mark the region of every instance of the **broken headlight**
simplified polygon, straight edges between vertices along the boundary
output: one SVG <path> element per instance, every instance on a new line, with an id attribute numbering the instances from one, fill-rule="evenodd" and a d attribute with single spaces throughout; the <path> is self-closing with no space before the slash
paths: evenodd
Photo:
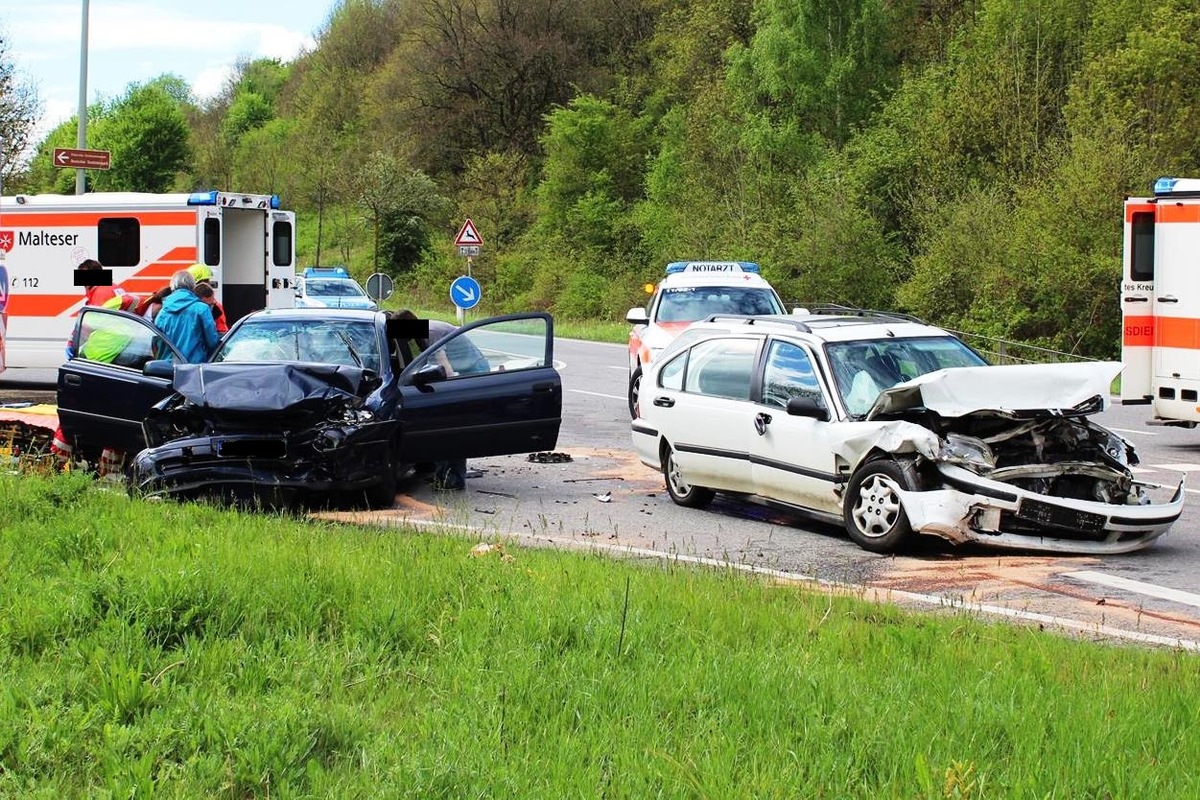
<path id="1" fill-rule="evenodd" d="M 974 437 L 951 433 L 942 438 L 939 454 L 939 460 L 959 465 L 978 473 L 984 473 L 991 472 L 996 466 L 994 454 L 988 444 L 981 439 Z"/>

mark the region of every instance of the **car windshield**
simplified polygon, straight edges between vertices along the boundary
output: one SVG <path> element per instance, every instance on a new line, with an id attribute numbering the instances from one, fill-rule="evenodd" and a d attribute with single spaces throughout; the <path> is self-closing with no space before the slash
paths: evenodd
<path id="1" fill-rule="evenodd" d="M 349 366 L 362 366 L 378 372 L 381 364 L 380 347 L 374 324 L 370 321 L 322 320 L 264 320 L 247 320 L 230 333 L 212 358 L 213 362 L 233 362 L 294 361 L 339 364 Z"/>
<path id="2" fill-rule="evenodd" d="M 826 351 L 841 396 L 849 414 L 856 417 L 866 414 L 882 391 L 921 375 L 945 368 L 983 366 L 987 363 L 960 340 L 950 336 L 900 339 L 887 339 L 833 343 L 826 345 Z"/>
<path id="3" fill-rule="evenodd" d="M 357 297 L 366 296 L 364 291 L 355 281 L 344 279 L 308 279 L 305 284 L 307 294 L 314 296 Z"/>
<path id="4" fill-rule="evenodd" d="M 664 289 L 659 304 L 657 315 L 657 322 L 692 322 L 703 319 L 712 314 L 729 314 L 750 315 L 781 314 L 785 312 L 775 293 L 769 288 L 734 287 L 683 287 Z"/>

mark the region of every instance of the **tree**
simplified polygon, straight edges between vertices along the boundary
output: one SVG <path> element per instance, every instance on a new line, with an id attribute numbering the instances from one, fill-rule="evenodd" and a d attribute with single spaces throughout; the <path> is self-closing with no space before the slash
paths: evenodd
<path id="1" fill-rule="evenodd" d="M 0 178 L 8 179 L 22 166 L 21 161 L 29 145 L 42 108 L 32 84 L 24 82 L 18 74 L 9 54 L 9 41 L 6 35 L 0 32 Z"/>
<path id="2" fill-rule="evenodd" d="M 89 130 L 96 147 L 111 151 L 111 169 L 93 174 L 96 190 L 164 192 L 174 188 L 177 174 L 189 166 L 190 156 L 187 122 L 180 104 L 161 83 L 154 81 L 147 84 L 131 86 L 127 94 L 113 105 Z"/>

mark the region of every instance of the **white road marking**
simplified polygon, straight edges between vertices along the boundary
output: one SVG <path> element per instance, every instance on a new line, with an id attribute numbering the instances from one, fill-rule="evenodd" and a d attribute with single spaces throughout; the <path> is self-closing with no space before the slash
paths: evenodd
<path id="1" fill-rule="evenodd" d="M 1200 594 L 1193 593 L 1149 583 L 1125 578 L 1096 571 L 1077 571 L 1079 572 L 1064 573 L 1063 577 L 1091 583 L 1189 605 L 1200 608 Z"/>
<path id="2" fill-rule="evenodd" d="M 606 364 L 607 368 L 625 371 L 627 371 L 629 367 L 624 365 L 620 366 L 612 365 L 607 365 Z"/>
<path id="3" fill-rule="evenodd" d="M 1108 430 L 1121 433 L 1140 435 L 1151 436 L 1159 435 L 1159 433 L 1147 431 L 1109 427 Z"/>
<path id="4" fill-rule="evenodd" d="M 618 400 L 626 400 L 626 397 L 607 394 L 575 389 L 570 389 L 567 391 L 589 395 L 596 396 Z"/>
<path id="5" fill-rule="evenodd" d="M 1200 471 L 1200 464 L 1188 463 L 1183 463 L 1171 462 L 1173 463 L 1147 465 L 1155 469 L 1185 472 Z"/>

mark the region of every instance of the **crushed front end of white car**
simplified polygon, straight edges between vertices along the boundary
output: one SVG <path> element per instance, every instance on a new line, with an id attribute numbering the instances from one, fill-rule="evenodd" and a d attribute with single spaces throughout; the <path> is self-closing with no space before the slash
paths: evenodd
<path id="1" fill-rule="evenodd" d="M 972 541 L 996 547 L 1071 553 L 1118 553 L 1140 549 L 1167 531 L 1183 512 L 1183 481 L 1172 487 L 1137 480 L 1131 468 L 1138 463 L 1135 449 L 1126 439 L 1087 419 L 1105 408 L 1111 383 L 1121 369 L 1120 363 L 1094 363 L 973 367 L 935 371 L 882 392 L 865 419 L 879 423 L 867 433 L 843 442 L 838 456 L 854 466 L 842 500 L 848 527 L 853 525 L 869 544 L 873 529 L 881 533 L 889 513 L 903 512 L 912 531 L 939 536 L 956 543 Z M 916 468 L 903 475 L 888 475 L 872 467 L 880 460 L 909 459 Z"/>

